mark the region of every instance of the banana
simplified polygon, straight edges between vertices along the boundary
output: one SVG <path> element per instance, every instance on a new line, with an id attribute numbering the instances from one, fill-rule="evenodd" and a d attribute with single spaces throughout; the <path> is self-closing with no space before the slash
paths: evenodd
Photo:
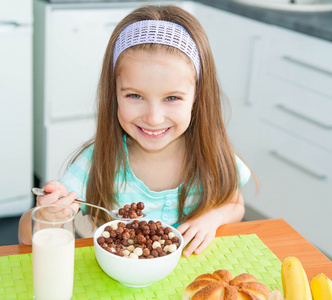
<path id="1" fill-rule="evenodd" d="M 313 277 L 310 283 L 310 286 L 313 297 L 314 300 L 332 300 L 332 282 L 325 274 L 321 273 L 319 273 Z"/>
<path id="2" fill-rule="evenodd" d="M 289 256 L 284 259 L 282 264 L 281 273 L 282 282 L 284 294 L 286 300 L 312 300 L 312 298 L 308 279 L 304 269 L 300 261 L 294 256 Z"/>

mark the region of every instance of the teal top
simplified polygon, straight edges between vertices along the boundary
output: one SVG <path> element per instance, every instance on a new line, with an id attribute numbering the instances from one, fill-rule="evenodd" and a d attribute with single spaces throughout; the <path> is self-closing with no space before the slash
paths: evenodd
<path id="1" fill-rule="evenodd" d="M 178 218 L 178 201 L 181 185 L 177 188 L 161 191 L 152 191 L 139 179 L 135 175 L 130 168 L 128 152 L 126 141 L 126 137 L 123 139 L 126 156 L 126 177 L 122 168 L 116 176 L 115 181 L 116 198 L 117 202 L 114 209 L 118 209 L 127 204 L 142 202 L 145 204 L 144 212 L 149 219 L 159 220 L 170 225 L 177 226 L 176 222 Z M 69 168 L 60 181 L 67 187 L 68 191 L 75 191 L 79 197 L 86 201 L 86 189 L 89 176 L 89 172 L 92 161 L 92 157 L 94 146 L 93 144 L 81 154 Z M 244 163 L 236 156 L 236 160 L 239 177 L 239 182 L 238 187 L 240 187 L 248 181 L 251 175 L 250 171 Z M 187 214 L 193 206 L 193 198 L 195 191 L 191 190 L 187 199 L 184 213 Z M 84 204 L 81 207 L 83 214 L 86 214 L 86 208 Z"/>

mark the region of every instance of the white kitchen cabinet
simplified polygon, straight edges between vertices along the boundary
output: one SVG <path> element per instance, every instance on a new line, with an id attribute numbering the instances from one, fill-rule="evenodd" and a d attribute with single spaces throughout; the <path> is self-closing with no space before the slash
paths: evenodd
<path id="1" fill-rule="evenodd" d="M 0 3 L 0 101 L 1 105 L 0 112 L 0 136 L 1 140 L 0 155 L 1 159 L 0 166 L 0 217 L 18 216 L 33 206 L 33 198 L 30 191 L 33 183 L 32 152 L 32 12 L 32 1 L 27 1 L 7 0 Z"/>
<path id="2" fill-rule="evenodd" d="M 76 5 L 53 5 L 40 1 L 35 1 L 34 6 L 36 35 L 34 39 L 35 53 L 35 87 L 35 108 L 36 114 L 34 127 L 35 147 L 35 172 L 42 185 L 50 180 L 59 179 L 65 170 L 65 164 L 74 151 L 94 135 L 95 130 L 96 98 L 97 87 L 104 53 L 110 36 L 117 23 L 133 9 L 126 7 L 99 8 L 87 7 Z"/>
<path id="3" fill-rule="evenodd" d="M 332 225 L 331 213 L 332 207 L 332 44 L 328 42 L 276 27 L 270 27 L 271 42 L 265 71 L 260 76 L 264 87 L 262 96 L 259 100 L 259 110 L 257 124 L 257 135 L 252 144 L 255 154 L 248 162 L 257 176 L 260 183 L 260 190 L 258 194 L 253 191 L 251 186 L 244 190 L 248 207 L 259 214 L 269 218 L 275 218 L 282 217 L 317 247 L 332 258 L 332 240 L 329 235 Z"/>
<path id="4" fill-rule="evenodd" d="M 206 31 L 209 39 L 217 68 L 219 80 L 223 91 L 229 100 L 231 105 L 231 111 L 227 111 L 227 106 L 223 107 L 226 122 L 231 118 L 228 129 L 231 139 L 239 155 L 246 160 L 254 155 L 253 148 L 248 146 L 252 143 L 252 138 L 256 135 L 257 115 L 258 106 L 257 101 L 260 92 L 259 88 L 260 84 L 258 76 L 264 67 L 266 58 L 266 49 L 269 40 L 267 34 L 268 26 L 262 23 L 241 16 L 200 4 L 197 4 L 195 13 Z"/>
<path id="5" fill-rule="evenodd" d="M 208 34 L 215 60 L 221 85 L 231 104 L 232 111 L 228 132 L 236 150 L 254 172 L 259 182 L 258 193 L 253 178 L 242 189 L 247 209 L 246 219 L 273 218 L 283 218 L 305 237 L 332 258 L 332 239 L 329 238 L 332 227 L 332 150 L 332 43 L 270 25 L 227 12 L 214 9 L 210 7 L 198 4 L 196 8 L 196 14 Z"/>

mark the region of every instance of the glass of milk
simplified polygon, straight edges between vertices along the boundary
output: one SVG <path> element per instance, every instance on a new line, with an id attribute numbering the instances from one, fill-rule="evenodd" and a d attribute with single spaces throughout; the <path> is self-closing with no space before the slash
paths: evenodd
<path id="1" fill-rule="evenodd" d="M 74 222 L 75 212 L 71 207 L 60 205 L 54 205 L 49 205 L 36 207 L 32 212 L 32 246 L 33 268 L 33 281 L 34 299 L 39 300 L 70 300 L 72 297 L 73 289 L 74 267 L 75 235 Z"/>

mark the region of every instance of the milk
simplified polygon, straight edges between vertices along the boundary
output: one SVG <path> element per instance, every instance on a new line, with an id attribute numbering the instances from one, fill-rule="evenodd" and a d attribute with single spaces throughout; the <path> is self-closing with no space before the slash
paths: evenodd
<path id="1" fill-rule="evenodd" d="M 73 290 L 74 264 L 74 246 L 75 240 L 73 235 L 70 231 L 60 228 L 48 228 L 37 231 L 33 236 L 32 242 L 33 264 L 33 277 L 34 299 L 41 300 L 67 300 L 71 299 Z"/>

